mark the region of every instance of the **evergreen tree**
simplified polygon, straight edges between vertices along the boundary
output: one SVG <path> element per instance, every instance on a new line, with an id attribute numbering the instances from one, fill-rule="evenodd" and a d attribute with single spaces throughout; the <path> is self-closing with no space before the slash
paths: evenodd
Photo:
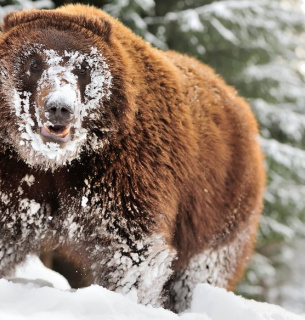
<path id="1" fill-rule="evenodd" d="M 145 17 L 154 15 L 155 1 L 153 0 L 114 0 L 102 8 L 112 16 L 116 17 L 136 33 L 144 38 L 149 42 L 158 47 L 165 49 L 167 48 L 167 44 L 163 41 L 159 40 L 158 36 L 155 36 L 154 32 L 150 32 L 149 26 L 145 20 L 144 21 Z"/>
<path id="2" fill-rule="evenodd" d="M 53 1 L 49 0 L 0 0 L 0 20 L 2 19 L 3 15 L 7 13 L 15 10 L 28 9 L 36 8 L 37 9 L 49 9 L 54 7 Z"/>

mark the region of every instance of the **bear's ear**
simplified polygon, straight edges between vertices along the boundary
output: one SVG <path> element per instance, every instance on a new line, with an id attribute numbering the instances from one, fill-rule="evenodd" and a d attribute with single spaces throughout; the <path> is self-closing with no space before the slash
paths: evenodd
<path id="1" fill-rule="evenodd" d="M 14 11 L 4 15 L 1 26 L 1 30 L 2 32 L 6 32 L 17 25 L 22 24 L 22 14 L 21 16 L 19 12 L 16 12 Z"/>
<path id="2" fill-rule="evenodd" d="M 48 20 L 51 25 L 59 27 L 64 30 L 67 25 L 76 24 L 91 31 L 96 34 L 104 38 L 104 40 L 108 41 L 110 36 L 111 30 L 111 23 L 107 20 L 103 18 L 94 16 L 90 16 L 88 17 L 84 14 L 68 14 L 54 11 L 42 10 L 31 10 L 29 11 L 13 12 L 6 14 L 3 18 L 3 22 L 1 28 L 2 32 L 6 32 L 16 26 L 28 23 L 34 21 L 39 20 L 43 20 L 46 24 Z"/>

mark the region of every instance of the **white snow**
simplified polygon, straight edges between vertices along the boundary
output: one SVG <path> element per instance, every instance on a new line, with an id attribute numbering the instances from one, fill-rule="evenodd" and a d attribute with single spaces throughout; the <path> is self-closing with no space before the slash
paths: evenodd
<path id="1" fill-rule="evenodd" d="M 232 31 L 224 26 L 218 19 L 212 18 L 211 17 L 210 22 L 221 36 L 226 40 L 236 45 L 239 44 L 239 40 Z"/>
<path id="2" fill-rule="evenodd" d="M 273 139 L 267 139 L 261 138 L 261 144 L 263 148 L 267 155 L 271 155 L 275 158 L 277 162 L 289 168 L 299 169 L 299 171 L 296 170 L 299 174 L 300 172 L 304 174 L 305 168 L 305 151 L 288 145 L 283 144 Z M 305 180 L 305 175 L 304 178 Z"/>
<path id="3" fill-rule="evenodd" d="M 44 283 L 44 286 L 48 286 L 63 290 L 68 290 L 71 288 L 67 280 L 63 276 L 52 270 L 44 266 L 38 257 L 34 256 L 29 256 L 25 263 L 19 266 L 15 271 L 12 281 L 22 283 L 26 283 L 31 284 L 32 288 L 36 286 L 39 287 Z"/>
<path id="4" fill-rule="evenodd" d="M 196 10 L 192 10 L 190 9 L 185 11 L 181 21 L 181 30 L 184 32 L 193 31 L 202 32 L 205 30 L 204 26 L 200 20 L 200 18 Z M 177 13 L 169 13 L 167 16 L 168 19 L 175 19 L 175 14 Z M 173 15 L 173 17 L 170 16 Z"/>
<path id="5" fill-rule="evenodd" d="M 82 207 L 86 207 L 87 206 L 88 198 L 84 196 L 83 195 L 81 205 Z"/>
<path id="6" fill-rule="evenodd" d="M 51 320 L 74 320 L 78 319 L 95 320 L 101 319 L 122 320 L 126 319 L 139 320 L 179 320 L 270 320 L 300 320 L 305 318 L 289 312 L 277 306 L 245 299 L 223 289 L 212 287 L 206 284 L 201 284 L 196 287 L 192 301 L 191 308 L 179 316 L 165 309 L 141 305 L 136 303 L 136 293 L 132 292 L 126 296 L 109 291 L 99 286 L 95 285 L 83 289 L 71 290 L 63 277 L 44 267 L 37 257 L 29 257 L 27 262 L 23 267 L 19 267 L 15 274 L 14 283 L 4 279 L 0 279 L 0 319 L 13 320 L 34 320 L 38 319 Z"/>
<path id="7" fill-rule="evenodd" d="M 26 174 L 25 177 L 21 180 L 21 184 L 22 182 L 26 182 L 29 187 L 33 185 L 35 181 L 35 177 L 32 175 L 30 175 Z"/>

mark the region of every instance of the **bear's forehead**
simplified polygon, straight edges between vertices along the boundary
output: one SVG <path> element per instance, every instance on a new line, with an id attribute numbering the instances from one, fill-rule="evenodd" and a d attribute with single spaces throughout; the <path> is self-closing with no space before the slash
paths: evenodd
<path id="1" fill-rule="evenodd" d="M 96 67 L 98 62 L 101 61 L 102 54 L 98 52 L 97 48 L 91 47 L 89 52 L 83 51 L 76 49 L 69 50 L 65 49 L 64 50 L 56 48 L 57 47 L 50 48 L 40 43 L 28 43 L 27 45 L 20 49 L 20 52 L 16 54 L 15 65 L 22 67 L 27 65 L 33 61 L 41 61 L 47 66 L 57 67 L 55 66 L 79 67 L 85 62 L 87 66 L 91 68 Z"/>
<path id="2" fill-rule="evenodd" d="M 63 50 L 73 50 L 77 49 L 88 50 L 93 43 L 93 39 L 89 39 L 88 36 L 81 33 L 80 32 L 76 33 L 71 30 L 59 30 L 55 28 L 46 28 L 44 29 L 30 28 L 27 31 L 26 38 L 29 42 L 36 43 L 41 43 L 46 47 L 50 49 Z M 23 34 L 19 34 L 20 38 L 24 39 L 25 38 Z"/>
<path id="3" fill-rule="evenodd" d="M 28 51 L 28 55 L 24 55 L 30 58 L 36 58 L 38 57 L 43 60 L 48 64 L 53 66 L 57 65 L 68 64 L 78 64 L 84 61 L 90 63 L 90 59 L 95 55 L 92 49 L 89 53 L 82 52 L 78 50 L 70 50 L 72 51 L 64 50 L 56 50 L 56 48 L 49 49 L 41 47 L 38 51 L 37 47 L 40 48 L 38 43 L 36 47 L 34 44 L 33 49 Z"/>
<path id="4" fill-rule="evenodd" d="M 3 43 L 4 47 L 9 46 L 5 49 L 17 57 L 25 57 L 31 54 L 43 54 L 42 50 L 54 50 L 59 54 L 65 56 L 65 52 L 80 52 L 86 54 L 90 54 L 92 46 L 97 46 L 97 44 L 89 38 L 80 33 L 77 35 L 69 30 L 64 31 L 53 29 L 37 29 L 27 28 L 26 31 L 26 36 L 24 35 L 25 31 L 17 34 L 13 33 L 9 36 L 8 40 Z"/>

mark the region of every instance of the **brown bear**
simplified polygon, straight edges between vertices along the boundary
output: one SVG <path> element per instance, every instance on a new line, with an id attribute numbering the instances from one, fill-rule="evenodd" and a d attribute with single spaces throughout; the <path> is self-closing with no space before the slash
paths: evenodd
<path id="1" fill-rule="evenodd" d="M 154 48 L 115 19 L 93 7 L 78 5 L 68 5 L 55 10 L 34 10 L 10 13 L 4 17 L 0 39 L 0 263 L 0 275 L 5 278 L 12 273 L 16 265 L 22 262 L 29 253 L 40 254 L 44 248 L 55 249 L 77 265 L 88 281 L 125 294 L 136 288 L 139 303 L 165 307 L 178 312 L 188 308 L 195 285 L 201 281 L 230 289 L 241 275 L 252 249 L 262 204 L 264 172 L 256 122 L 246 102 L 208 67 L 192 58 L 173 52 L 164 52 Z"/>

